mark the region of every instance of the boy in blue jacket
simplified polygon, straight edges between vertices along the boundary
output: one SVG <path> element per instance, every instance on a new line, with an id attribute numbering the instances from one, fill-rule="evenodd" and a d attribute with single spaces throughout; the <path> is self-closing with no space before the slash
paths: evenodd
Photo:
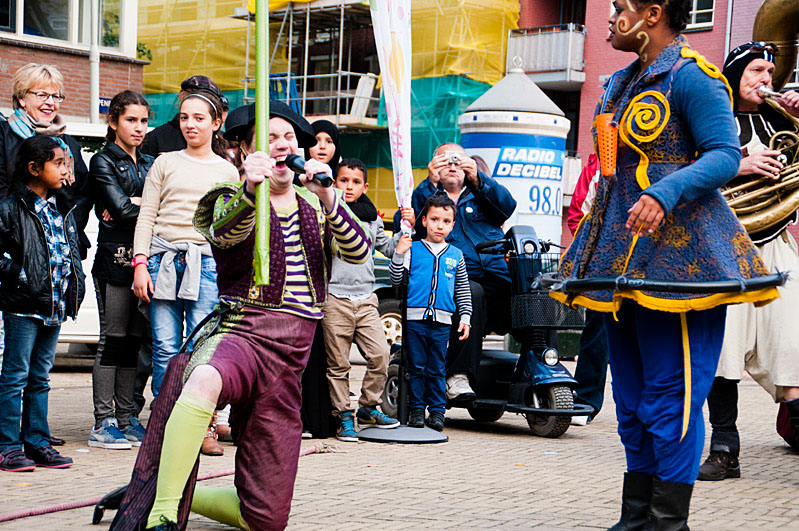
<path id="1" fill-rule="evenodd" d="M 440 194 L 429 198 L 425 204 L 421 218 L 427 234 L 423 240 L 412 242 L 409 235 L 404 235 L 398 243 L 390 266 L 391 284 L 400 285 L 403 278 L 403 268 L 408 270 L 407 307 L 407 347 L 405 351 L 409 382 L 409 426 L 422 428 L 425 423 L 425 405 L 428 410 L 427 426 L 439 431 L 443 431 L 446 402 L 446 380 L 445 363 L 452 318 L 456 311 L 460 314 L 459 339 L 466 340 L 469 336 L 472 307 L 468 278 L 463 252 L 444 241 L 454 228 L 455 204 L 448 196 Z"/>

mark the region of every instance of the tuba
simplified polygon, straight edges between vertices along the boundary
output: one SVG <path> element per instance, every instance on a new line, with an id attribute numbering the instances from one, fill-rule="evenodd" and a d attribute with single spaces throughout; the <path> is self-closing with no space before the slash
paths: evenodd
<path id="1" fill-rule="evenodd" d="M 794 131 L 781 131 L 772 136 L 768 148 L 780 151 L 784 166 L 777 178 L 744 176 L 733 179 L 721 190 L 726 201 L 750 235 L 773 228 L 787 220 L 799 207 L 799 135 Z M 774 88 L 781 88 L 788 80 L 796 65 L 799 33 L 799 0 L 765 0 L 757 13 L 753 30 L 753 39 L 771 42 L 779 47 L 774 59 L 775 71 L 772 79 Z M 769 104 L 788 118 L 799 128 L 799 121 L 783 111 L 779 105 L 768 98 Z"/>

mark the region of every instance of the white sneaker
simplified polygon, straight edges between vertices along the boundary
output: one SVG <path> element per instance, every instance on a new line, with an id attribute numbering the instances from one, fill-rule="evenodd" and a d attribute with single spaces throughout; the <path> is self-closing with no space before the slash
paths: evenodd
<path id="1" fill-rule="evenodd" d="M 580 426 L 586 426 L 588 423 L 588 416 L 572 416 L 571 419 L 570 423 L 571 425 Z"/>
<path id="2" fill-rule="evenodd" d="M 454 401 L 462 401 L 474 399 L 477 395 L 470 386 L 467 374 L 454 374 L 447 379 L 447 399 Z"/>

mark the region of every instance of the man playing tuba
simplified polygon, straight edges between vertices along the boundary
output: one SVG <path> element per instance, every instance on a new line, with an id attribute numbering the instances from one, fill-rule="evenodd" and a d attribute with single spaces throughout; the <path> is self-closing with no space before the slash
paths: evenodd
<path id="1" fill-rule="evenodd" d="M 738 393 L 737 385 L 745 369 L 786 411 L 794 432 L 799 435 L 799 327 L 795 326 L 799 303 L 799 280 L 793 277 L 780 289 L 780 298 L 760 309 L 749 303 L 728 307 L 721 357 L 715 379 L 707 399 L 712 432 L 709 456 L 700 468 L 698 480 L 719 480 L 741 477 L 738 459 L 740 443 L 736 426 Z M 735 114 L 743 155 L 737 178 L 750 181 L 764 176 L 776 180 L 785 166 L 793 161 L 797 145 L 783 153 L 769 147 L 772 136 L 783 131 L 796 132 L 798 122 L 791 117 L 799 117 L 799 93 L 790 90 L 775 100 L 776 106 L 765 100 L 761 87 L 771 88 L 776 46 L 761 42 L 749 42 L 734 49 L 726 58 L 723 73 L 732 88 Z M 769 270 L 799 272 L 799 256 L 794 238 L 787 232 L 786 227 L 796 221 L 796 210 L 789 217 L 778 223 L 747 228 Z M 794 436 L 793 441 L 785 439 L 795 447 L 799 447 L 799 440 Z"/>

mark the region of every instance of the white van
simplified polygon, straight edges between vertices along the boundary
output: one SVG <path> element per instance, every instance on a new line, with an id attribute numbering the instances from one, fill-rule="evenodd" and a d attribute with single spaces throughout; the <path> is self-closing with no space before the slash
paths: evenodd
<path id="1" fill-rule="evenodd" d="M 94 262 L 99 226 L 98 220 L 93 211 L 89 214 L 89 219 L 85 232 L 92 246 L 88 251 L 88 256 L 82 263 L 83 270 L 86 276 L 85 282 L 86 294 L 75 320 L 68 319 L 62 324 L 59 337 L 59 343 L 67 343 L 84 344 L 93 350 L 99 339 L 99 320 L 96 296 L 91 271 Z M 95 141 L 101 145 L 105 140 L 106 124 L 95 124 L 68 122 L 66 132 L 80 141 L 87 139 Z M 83 150 L 82 155 L 87 167 L 94 153 Z"/>

